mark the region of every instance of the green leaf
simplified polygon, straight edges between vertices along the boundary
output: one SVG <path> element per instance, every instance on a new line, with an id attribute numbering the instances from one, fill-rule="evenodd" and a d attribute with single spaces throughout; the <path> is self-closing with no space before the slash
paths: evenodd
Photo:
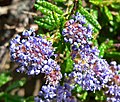
<path id="1" fill-rule="evenodd" d="M 99 55 L 101 57 L 103 57 L 105 53 L 106 50 L 113 46 L 113 40 L 108 40 L 110 41 L 106 41 L 102 43 L 101 44 L 99 47 L 100 52 Z M 108 52 L 107 51 L 107 53 L 108 53 Z"/>
<path id="2" fill-rule="evenodd" d="M 34 102 L 34 96 L 29 96 L 31 97 L 26 98 L 25 102 Z"/>
<path id="3" fill-rule="evenodd" d="M 76 93 L 81 93 L 82 91 L 82 87 L 80 85 L 76 84 L 74 90 Z"/>
<path id="4" fill-rule="evenodd" d="M 0 99 L 2 99 L 5 93 L 6 92 L 0 92 Z"/>
<path id="5" fill-rule="evenodd" d="M 1 73 L 0 76 L 0 87 L 5 84 L 11 80 L 11 77 L 6 73 Z"/>
<path id="6" fill-rule="evenodd" d="M 73 61 L 71 57 L 69 48 L 68 47 L 66 43 L 65 48 L 65 50 L 64 50 L 66 54 L 66 58 L 65 56 L 64 61 L 61 65 L 62 71 L 61 69 L 62 73 L 68 73 L 72 71 L 73 67 Z M 61 48 L 60 49 L 61 51 Z M 63 49 L 62 50 L 63 52 Z"/>
<path id="7" fill-rule="evenodd" d="M 92 9 L 90 9 L 90 14 L 96 19 L 98 19 L 98 10 Z"/>
<path id="8" fill-rule="evenodd" d="M 71 72 L 73 68 L 73 61 L 70 55 L 70 52 L 67 45 L 65 49 L 66 53 L 66 57 L 65 64 L 66 62 L 65 72 Z"/>
<path id="9" fill-rule="evenodd" d="M 86 91 L 83 95 L 83 100 L 86 100 L 86 98 L 88 94 Z"/>
<path id="10" fill-rule="evenodd" d="M 120 3 L 115 3 L 110 5 L 112 8 L 120 10 Z"/>
<path id="11" fill-rule="evenodd" d="M 120 57 L 120 52 L 108 52 L 107 54 L 111 55 L 112 56 L 116 56 Z"/>
<path id="12" fill-rule="evenodd" d="M 24 102 L 24 98 L 16 95 L 11 95 L 7 93 L 5 93 L 4 96 L 5 102 Z"/>
<path id="13" fill-rule="evenodd" d="M 62 19 L 65 18 L 61 15 L 63 15 L 63 12 L 60 8 L 53 4 L 44 0 L 37 0 L 36 4 L 34 4 L 35 8 L 41 12 L 43 15 L 44 13 L 43 17 L 36 17 L 36 18 L 34 22 L 38 24 L 40 27 L 50 30 L 50 31 L 53 30 L 60 28 L 60 25 L 61 27 L 63 23 L 61 22 L 65 21 Z"/>
<path id="14" fill-rule="evenodd" d="M 34 4 L 34 7 L 38 10 L 42 12 L 40 13 L 47 15 L 51 15 L 52 13 L 50 10 L 38 5 L 39 4 Z"/>
<path id="15" fill-rule="evenodd" d="M 79 12 L 84 16 L 86 17 L 86 19 L 88 22 L 89 23 L 93 26 L 93 29 L 95 33 L 99 33 L 98 32 L 101 28 L 100 24 L 98 22 L 86 9 L 81 6 L 79 6 L 78 11 Z"/>
<path id="16" fill-rule="evenodd" d="M 69 59 L 65 60 L 66 65 L 65 70 L 65 72 L 71 72 L 73 68 L 73 60 L 72 62 L 71 58 L 67 58 Z"/>
<path id="17" fill-rule="evenodd" d="M 60 20 L 58 16 L 55 12 L 53 12 L 53 16 L 55 21 L 54 26 L 58 27 L 60 24 Z"/>
<path id="18" fill-rule="evenodd" d="M 52 20 L 50 16 L 46 16 L 44 17 L 38 17 L 34 18 L 37 19 L 35 21 L 43 22 L 43 23 L 53 26 L 51 25 L 56 22 L 55 21 L 53 18 Z"/>
<path id="19" fill-rule="evenodd" d="M 98 46 L 98 41 L 96 39 L 92 39 L 92 41 L 94 45 L 94 46 Z"/>
<path id="20" fill-rule="evenodd" d="M 113 3 L 120 3 L 120 0 L 89 0 L 89 2 L 95 5 L 102 6 L 100 7 L 111 5 Z"/>
<path id="21" fill-rule="evenodd" d="M 108 19 L 109 20 L 113 20 L 113 17 L 107 6 L 102 7 L 104 8 L 104 11 Z"/>
<path id="22" fill-rule="evenodd" d="M 20 79 L 22 80 L 18 80 L 12 83 L 12 85 L 11 85 L 6 88 L 6 92 L 10 91 L 16 88 L 21 87 L 26 83 L 26 79 L 24 78 Z"/>
<path id="23" fill-rule="evenodd" d="M 100 51 L 99 56 L 102 57 L 103 57 L 106 49 L 107 48 L 105 43 L 102 43 L 99 48 Z"/>
<path id="24" fill-rule="evenodd" d="M 77 93 L 77 98 L 81 100 L 81 101 L 85 101 L 87 97 L 88 93 L 87 91 L 83 91 L 82 93 L 78 94 Z"/>
<path id="25" fill-rule="evenodd" d="M 105 53 L 105 57 L 108 57 L 106 58 L 117 60 L 115 61 L 120 62 L 120 52 L 108 51 L 109 52 Z"/>
<path id="26" fill-rule="evenodd" d="M 104 0 L 89 0 L 89 2 L 96 5 L 100 5 L 103 1 Z"/>
<path id="27" fill-rule="evenodd" d="M 100 101 L 101 101 L 105 100 L 105 96 L 103 91 L 96 91 L 95 94 L 95 100 Z"/>
<path id="28" fill-rule="evenodd" d="M 48 2 L 47 1 L 37 0 L 37 5 L 38 3 L 40 7 L 41 6 L 47 9 L 55 12 L 61 15 L 63 14 L 63 11 L 55 5 Z"/>
<path id="29" fill-rule="evenodd" d="M 55 29 L 50 25 L 46 24 L 43 22 L 41 22 L 36 20 L 33 22 L 37 23 L 40 27 L 50 30 L 51 30 Z"/>
<path id="30" fill-rule="evenodd" d="M 59 2 L 64 2 L 68 0 L 54 0 L 52 1 Z"/>

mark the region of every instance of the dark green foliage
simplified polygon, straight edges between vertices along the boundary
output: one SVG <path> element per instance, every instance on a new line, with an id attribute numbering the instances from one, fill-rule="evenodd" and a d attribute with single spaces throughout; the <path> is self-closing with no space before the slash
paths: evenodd
<path id="1" fill-rule="evenodd" d="M 23 86 L 25 84 L 26 80 L 24 77 L 23 79 L 19 80 L 18 80 L 15 82 L 14 82 L 9 86 L 4 90 L 6 91 L 1 91 L 0 94 L 0 100 L 4 100 L 6 102 L 22 102 L 26 100 L 24 98 L 17 95 L 11 95 L 10 92 L 14 89 L 19 88 Z M 0 87 L 1 87 L 11 80 L 11 77 L 9 73 L 4 73 L 4 72 L 0 74 Z"/>
<path id="2" fill-rule="evenodd" d="M 111 40 L 109 41 L 108 41 L 101 43 L 101 45 L 99 47 L 100 52 L 99 55 L 101 57 L 103 57 L 105 52 L 106 51 L 111 47 L 113 46 L 113 41 Z"/>
<path id="3" fill-rule="evenodd" d="M 73 67 L 73 60 L 72 60 L 70 55 L 70 51 L 67 45 L 65 49 L 66 55 L 65 59 L 64 57 L 64 62 L 62 66 L 63 66 L 63 69 L 62 69 L 65 73 L 70 72 L 72 71 Z"/>
<path id="4" fill-rule="evenodd" d="M 61 15 L 63 14 L 63 11 L 57 7 L 57 6 L 45 1 L 39 0 L 37 0 L 37 4 L 38 4 L 40 8 L 41 6 L 48 9 L 49 10 L 53 11 Z"/>
<path id="5" fill-rule="evenodd" d="M 43 15 L 44 13 L 44 17 L 36 17 L 35 23 L 37 23 L 40 27 L 50 30 L 54 30 L 58 28 L 60 28 L 62 22 L 64 22 L 64 19 L 62 15 L 63 15 L 63 12 L 60 8 L 53 4 L 46 1 L 40 0 L 38 0 L 35 5 L 34 5 L 37 10 L 39 10 Z"/>
<path id="6" fill-rule="evenodd" d="M 94 17 L 86 10 L 81 6 L 79 6 L 78 11 L 79 12 L 86 17 L 87 21 L 93 26 L 94 33 L 98 33 L 98 32 L 101 28 L 101 27 L 97 21 L 98 20 L 94 19 Z"/>
<path id="7" fill-rule="evenodd" d="M 119 43 L 120 43 L 120 42 L 117 37 L 119 37 L 119 33 L 120 29 L 119 30 L 120 24 L 120 6 L 117 5 L 120 5 L 120 2 L 118 1 L 110 0 L 112 1 L 105 0 L 107 1 L 102 0 L 94 1 L 95 0 L 91 0 L 89 1 L 93 4 L 93 8 L 95 11 L 97 7 L 99 11 L 99 13 L 98 17 L 101 27 L 102 25 L 102 30 L 100 32 L 98 38 L 97 36 L 98 43 L 100 46 L 99 45 L 100 55 L 101 57 L 105 57 L 106 58 L 110 61 L 109 59 L 117 60 L 119 63 L 120 61 L 118 57 L 120 55 L 119 48 L 116 49 L 116 46 L 115 48 L 114 44 Z M 105 39 L 110 39 L 108 40 Z"/>
<path id="8" fill-rule="evenodd" d="M 11 80 L 11 78 L 9 74 L 7 73 L 1 73 L 0 76 L 0 88 L 2 86 Z"/>
<path id="9" fill-rule="evenodd" d="M 8 87 L 6 88 L 6 92 L 12 91 L 12 90 L 16 88 L 21 87 L 26 83 L 26 79 L 24 78 L 20 79 L 22 80 L 18 80 L 14 82 Z"/>

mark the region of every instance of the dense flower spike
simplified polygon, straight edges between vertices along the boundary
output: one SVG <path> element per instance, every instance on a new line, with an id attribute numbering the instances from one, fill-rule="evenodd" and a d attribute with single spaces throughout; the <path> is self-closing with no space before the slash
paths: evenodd
<path id="1" fill-rule="evenodd" d="M 35 97 L 35 102 L 53 102 L 53 100 L 56 102 L 76 102 L 75 98 L 73 97 L 71 92 L 73 88 L 70 86 L 70 83 L 64 83 L 64 85 L 62 86 L 60 85 L 56 86 L 48 85 L 50 84 L 42 86 L 41 91 L 39 93 L 39 97 Z"/>
<path id="2" fill-rule="evenodd" d="M 96 53 L 100 51 L 96 50 L 96 48 L 91 49 L 90 46 L 91 46 L 91 42 L 90 40 L 92 37 L 92 27 L 89 23 L 89 25 L 86 24 L 86 19 L 79 13 L 77 13 L 72 19 L 66 22 L 66 27 L 63 29 L 62 34 L 64 37 L 65 42 L 69 42 L 72 46 L 72 52 L 71 54 L 73 59 L 75 58 L 78 52 L 83 55 L 85 54 L 87 56 L 86 54 L 91 52 L 92 50 L 95 54 Z M 80 52 L 81 50 L 82 48 L 82 52 Z M 86 50 L 87 52 L 87 53 L 85 52 Z"/>
<path id="3" fill-rule="evenodd" d="M 105 94 L 107 95 L 107 101 L 110 102 L 120 102 L 120 65 L 116 65 L 118 64 L 114 61 L 113 60 L 110 64 L 110 67 L 109 67 L 112 72 L 112 76 L 113 76 L 109 82 L 107 83 L 106 88 Z"/>
<path id="4" fill-rule="evenodd" d="M 52 43 L 43 38 L 39 36 L 36 36 L 35 32 L 33 32 L 35 31 L 31 29 L 28 31 L 24 31 L 21 36 L 19 35 L 17 35 L 12 41 L 11 39 L 10 45 L 11 43 L 10 47 L 10 51 L 11 57 L 12 60 L 19 63 L 20 64 L 20 68 L 16 70 L 19 72 L 25 72 L 29 75 L 31 75 L 36 74 L 36 75 L 40 73 L 44 73 L 48 75 L 51 71 L 55 70 L 60 71 L 60 68 L 55 61 L 50 58 L 50 57 L 54 55 L 53 50 L 54 52 L 53 46 L 52 48 Z"/>
<path id="5" fill-rule="evenodd" d="M 55 96 L 56 98 L 56 90 L 55 86 L 49 85 L 44 85 L 43 87 L 42 85 L 41 91 L 39 93 L 39 97 L 35 97 L 35 102 L 50 102 Z"/>
<path id="6" fill-rule="evenodd" d="M 75 98 L 73 97 L 71 92 L 73 88 L 70 86 L 70 83 L 64 83 L 64 85 L 62 86 L 58 86 L 57 91 L 57 98 L 56 96 L 57 102 L 75 102 Z"/>
<path id="7" fill-rule="evenodd" d="M 80 45 L 83 45 L 88 43 L 88 39 L 91 39 L 92 37 L 92 26 L 90 25 L 86 26 L 86 21 L 84 17 L 79 13 L 78 13 L 72 18 L 74 19 L 72 19 L 67 22 L 66 23 L 66 28 L 63 29 L 62 33 L 64 37 L 64 39 L 65 41 L 70 43 L 71 44 L 76 45 L 74 46 L 78 45 L 76 46 Z"/>
<path id="8" fill-rule="evenodd" d="M 73 19 L 69 20 L 66 24 L 66 28 L 62 30 L 64 31 L 62 33 L 64 37 L 64 39 L 65 41 L 70 43 L 72 45 L 71 49 L 72 51 L 71 53 L 72 59 L 75 61 L 73 70 L 69 75 L 69 77 L 77 84 L 81 86 L 82 86 L 83 90 L 88 90 L 92 91 L 104 89 L 107 90 L 105 93 L 108 97 L 107 96 L 107 101 L 114 102 L 119 102 L 120 100 L 120 77 L 118 73 L 118 70 L 120 70 L 120 66 L 118 67 L 117 67 L 115 62 L 112 62 L 111 65 L 113 66 L 111 66 L 103 59 L 99 58 L 99 51 L 97 47 L 93 47 L 92 43 L 88 40 L 92 38 L 92 30 L 90 26 L 86 27 L 84 26 L 86 22 L 84 17 L 77 13 L 77 14 Z"/>
<path id="9" fill-rule="evenodd" d="M 106 62 L 105 60 L 101 59 L 94 59 L 95 62 L 93 64 L 92 59 L 90 62 L 90 60 L 86 62 L 83 60 L 84 61 L 79 61 L 79 63 L 77 64 L 74 63 L 74 67 L 73 72 L 70 73 L 69 76 L 74 79 L 75 83 L 81 85 L 84 90 L 88 90 L 92 91 L 99 90 L 106 85 L 106 84 L 112 76 L 111 75 L 111 71 L 106 68 L 109 68 L 109 66 Z"/>

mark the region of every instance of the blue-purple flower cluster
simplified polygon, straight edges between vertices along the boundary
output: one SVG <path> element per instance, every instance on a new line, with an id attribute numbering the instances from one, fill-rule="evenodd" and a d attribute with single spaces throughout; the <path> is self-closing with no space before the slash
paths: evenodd
<path id="1" fill-rule="evenodd" d="M 51 42 L 44 39 L 40 36 L 38 36 L 36 35 L 34 30 L 32 29 L 28 30 L 30 31 L 24 31 L 21 36 L 19 35 L 18 35 L 13 39 L 11 40 L 10 44 L 10 48 L 11 60 L 16 62 L 19 63 L 20 68 L 16 70 L 19 72 L 24 72 L 28 74 L 29 75 L 37 75 L 41 73 L 44 73 L 46 78 L 46 83 L 55 84 L 57 84 L 62 77 L 62 75 L 60 71 L 60 67 L 55 60 L 51 59 L 51 56 L 54 56 L 54 50 Z"/>
<path id="2" fill-rule="evenodd" d="M 94 91 L 103 89 L 106 90 L 108 90 L 104 92 L 109 94 L 108 95 L 107 100 L 110 102 L 120 102 L 120 76 L 118 75 L 118 70 L 120 70 L 120 68 L 114 66 L 114 68 L 109 65 L 105 59 L 101 59 L 99 56 L 99 52 L 98 48 L 93 46 L 92 42 L 90 40 L 92 37 L 92 29 L 91 25 L 88 25 L 87 27 L 86 21 L 84 17 L 78 13 L 73 18 L 66 23 L 66 27 L 64 28 L 62 33 L 64 37 L 65 42 L 69 42 L 71 45 L 71 55 L 74 62 L 73 67 L 74 65 L 73 71 L 68 75 L 71 80 L 74 80 L 74 83 L 79 85 L 83 87 L 81 88 L 84 90 Z M 117 71 L 115 71 L 116 69 Z"/>
<path id="3" fill-rule="evenodd" d="M 52 43 L 47 41 L 47 40 L 40 37 L 41 36 L 36 36 L 34 30 L 30 29 L 29 31 L 24 31 L 21 36 L 19 35 L 18 35 L 13 39 L 11 40 L 10 44 L 10 48 L 11 60 L 16 62 L 19 63 L 19 64 L 21 68 L 16 71 L 25 72 L 29 75 L 36 74 L 36 75 L 40 73 L 45 73 L 47 74 L 51 72 L 51 71 L 54 67 L 58 70 L 59 70 L 58 65 L 50 58 L 53 54 L 54 56 L 53 52 Z"/>
<path id="4" fill-rule="evenodd" d="M 91 43 L 87 41 L 92 38 L 92 27 L 89 23 L 89 25 L 86 25 L 87 22 L 86 21 L 85 17 L 84 17 L 79 13 L 77 13 L 71 20 L 67 21 L 65 26 L 67 27 L 63 29 L 62 34 L 64 37 L 65 42 L 68 42 L 73 45 L 79 47 L 79 45 L 84 45 L 89 43 Z"/>
<path id="5" fill-rule="evenodd" d="M 35 102 L 54 102 L 52 101 L 59 102 L 77 102 L 76 98 L 75 97 L 72 93 L 73 88 L 76 84 L 81 86 L 83 90 L 91 91 L 96 92 L 94 91 L 104 89 L 104 92 L 107 97 L 107 101 L 110 102 L 120 102 L 120 65 L 117 65 L 115 61 L 111 62 L 110 66 L 105 59 L 101 59 L 99 56 L 99 51 L 97 47 L 93 46 L 92 42 L 89 40 L 92 39 L 92 26 L 87 24 L 86 21 L 85 17 L 83 16 L 79 13 L 77 13 L 71 20 L 67 21 L 64 29 L 63 30 L 62 34 L 64 37 L 65 42 L 69 42 L 71 45 L 71 56 L 74 62 L 73 66 L 73 70 L 70 74 L 65 74 L 65 77 L 62 77 L 60 66 L 58 65 L 56 61 L 51 58 L 54 54 L 54 48 L 52 47 L 52 43 L 41 37 L 36 35 L 34 30 L 32 28 L 28 31 L 24 31 L 21 36 L 17 35 L 10 43 L 10 49 L 11 59 L 16 62 L 20 64 L 20 68 L 16 70 L 19 72 L 25 72 L 29 75 L 37 75 L 44 72 L 46 81 L 44 85 L 42 86 L 38 96 L 36 97 L 35 98 Z M 61 82 L 60 84 L 61 78 L 63 82 Z"/>
<path id="6" fill-rule="evenodd" d="M 70 42 L 70 44 L 72 45 L 71 48 L 72 52 L 71 50 L 72 59 L 73 59 L 75 63 L 74 64 L 73 72 L 72 72 L 68 75 L 73 78 L 74 78 L 75 83 L 80 85 L 85 90 L 95 91 L 96 90 L 100 90 L 105 83 L 107 83 L 108 80 L 110 76 L 110 71 L 106 69 L 110 68 L 109 67 L 108 63 L 103 59 L 100 59 L 98 55 L 99 55 L 99 49 L 98 51 L 97 47 L 93 47 L 92 44 L 89 39 L 93 38 L 92 37 L 92 28 L 89 24 L 87 27 L 86 21 L 84 17 L 78 13 L 71 20 L 66 23 L 68 23 L 66 27 L 66 28 L 63 29 L 63 33 L 62 33 L 66 42 Z M 102 86 L 101 84 L 102 82 Z"/>
<path id="7" fill-rule="evenodd" d="M 106 89 L 105 93 L 107 97 L 107 101 L 110 102 L 120 102 L 120 65 L 116 65 L 118 64 L 114 61 L 113 60 L 110 64 L 110 67 L 109 67 L 112 72 L 112 78 L 111 79 L 105 87 L 106 87 Z"/>
<path id="8" fill-rule="evenodd" d="M 59 102 L 78 102 L 74 99 L 76 98 L 72 96 L 72 91 L 73 87 L 69 85 L 71 84 L 68 83 L 63 83 L 65 84 L 61 86 L 60 84 L 59 84 L 55 86 L 49 85 L 50 84 L 42 86 L 41 91 L 39 93 L 39 97 L 35 97 L 35 102 L 54 102 L 52 101 Z"/>
<path id="9" fill-rule="evenodd" d="M 95 63 L 91 63 L 83 61 L 79 61 L 79 63 L 77 64 L 74 63 L 73 73 L 72 71 L 69 75 L 69 76 L 74 79 L 75 83 L 80 85 L 81 87 L 82 85 L 83 90 L 88 90 L 92 91 L 99 90 L 106 84 L 111 76 L 110 77 L 110 72 L 106 69 L 108 66 L 108 65 L 105 60 L 96 60 L 96 62 Z"/>

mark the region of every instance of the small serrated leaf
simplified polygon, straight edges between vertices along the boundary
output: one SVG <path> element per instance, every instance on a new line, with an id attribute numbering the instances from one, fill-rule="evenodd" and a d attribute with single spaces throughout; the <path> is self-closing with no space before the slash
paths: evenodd
<path id="1" fill-rule="evenodd" d="M 38 10 L 43 14 L 48 15 L 48 16 L 52 14 L 52 12 L 50 10 L 38 5 L 39 4 L 34 4 L 34 7 Z"/>
<path id="2" fill-rule="evenodd" d="M 93 25 L 95 25 L 93 26 L 100 30 L 101 28 L 101 27 L 97 20 L 95 18 L 94 20 L 94 16 L 93 18 L 92 15 L 86 10 L 82 7 L 80 7 L 80 13 L 84 15 L 89 22 Z"/>
<path id="3" fill-rule="evenodd" d="M 99 56 L 102 57 L 104 56 L 105 51 L 107 47 L 106 48 L 106 44 L 102 43 L 99 48 L 100 51 Z"/>
<path id="4" fill-rule="evenodd" d="M 18 80 L 12 83 L 12 85 L 11 85 L 6 88 L 6 92 L 10 91 L 16 88 L 21 87 L 26 83 L 26 79 L 24 78 L 20 79 L 22 80 Z"/>
<path id="5" fill-rule="evenodd" d="M 16 95 L 11 95 L 7 93 L 4 93 L 4 96 L 5 102 L 24 102 L 24 98 Z"/>
<path id="6" fill-rule="evenodd" d="M 36 17 L 35 21 L 33 22 L 37 23 L 40 27 L 50 30 L 48 31 L 54 30 L 60 28 L 61 25 L 63 21 L 61 23 L 61 19 L 63 19 L 63 15 L 62 17 L 63 12 L 60 8 L 53 4 L 49 2 L 42 0 L 37 0 L 36 3 L 35 5 L 34 3 L 35 8 L 40 11 L 41 11 L 42 14 L 44 14 L 44 16 L 40 18 L 41 17 Z"/>
<path id="7" fill-rule="evenodd" d="M 78 11 L 79 12 L 84 16 L 85 16 L 87 21 L 92 25 L 93 25 L 94 29 L 97 29 L 95 30 L 96 32 L 101 29 L 101 27 L 97 20 L 95 19 L 94 18 L 86 9 L 81 6 L 79 6 Z"/>
<path id="8" fill-rule="evenodd" d="M 44 17 L 40 18 L 42 17 L 37 17 L 34 19 L 40 22 L 42 22 L 46 24 L 51 25 L 54 23 L 55 23 L 55 21 L 50 19 L 50 17 L 49 16 L 45 17 L 47 16 Z"/>
<path id="9" fill-rule="evenodd" d="M 104 6 L 104 11 L 108 19 L 109 20 L 113 20 L 113 17 L 110 11 L 107 6 Z"/>
<path id="10" fill-rule="evenodd" d="M 53 17 L 55 21 L 55 25 L 57 26 L 60 25 L 60 20 L 58 16 L 54 11 L 53 13 Z"/>
<path id="11" fill-rule="evenodd" d="M 36 23 L 41 27 L 49 30 L 53 30 L 54 29 L 53 26 L 46 24 L 43 22 L 39 22 L 41 21 L 34 20 L 35 24 Z"/>
<path id="12" fill-rule="evenodd" d="M 110 41 L 106 41 L 102 43 L 101 44 L 99 47 L 100 52 L 99 55 L 101 57 L 103 57 L 105 53 L 105 51 L 109 48 L 113 46 L 113 40 L 108 40 Z"/>
<path id="13" fill-rule="evenodd" d="M 73 68 L 73 61 L 70 55 L 70 52 L 67 45 L 65 49 L 66 53 L 66 61 L 65 59 L 66 65 L 65 72 L 71 72 Z"/>
<path id="14" fill-rule="evenodd" d="M 50 3 L 46 1 L 37 0 L 37 2 L 40 6 L 44 6 L 43 7 L 55 12 L 61 15 L 63 14 L 63 11 L 55 5 Z"/>
<path id="15" fill-rule="evenodd" d="M 5 84 L 11 80 L 11 78 L 8 74 L 4 73 L 1 73 L 0 76 L 0 87 Z"/>

